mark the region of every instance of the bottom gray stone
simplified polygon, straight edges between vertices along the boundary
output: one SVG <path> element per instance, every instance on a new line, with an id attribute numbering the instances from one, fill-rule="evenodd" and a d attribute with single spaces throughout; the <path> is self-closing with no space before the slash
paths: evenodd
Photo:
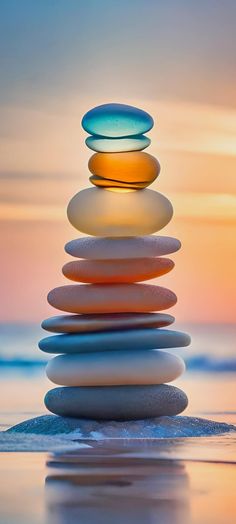
<path id="1" fill-rule="evenodd" d="M 188 401 L 186 394 L 175 386 L 161 385 L 125 386 L 117 386 L 75 387 L 60 387 L 50 390 L 46 395 L 45 400 L 45 404 L 49 411 L 55 414 L 62 416 L 83 418 L 99 420 L 126 420 L 126 421 L 150 418 L 166 415 L 170 416 L 179 414 L 187 407 Z"/>

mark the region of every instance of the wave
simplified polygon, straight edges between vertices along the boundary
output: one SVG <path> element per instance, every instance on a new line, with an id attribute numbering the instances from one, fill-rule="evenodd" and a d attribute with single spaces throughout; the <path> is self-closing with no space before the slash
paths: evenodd
<path id="1" fill-rule="evenodd" d="M 186 359 L 185 360 L 187 371 L 192 372 L 196 372 L 201 371 L 211 373 L 225 373 L 236 372 L 236 357 L 231 357 L 217 358 L 201 354 L 203 355 L 198 355 L 192 356 Z M 0 372 L 7 369 L 23 370 L 32 369 L 32 367 L 36 371 L 42 369 L 46 365 L 48 360 L 25 358 L 16 357 L 8 358 L 0 357 Z"/>

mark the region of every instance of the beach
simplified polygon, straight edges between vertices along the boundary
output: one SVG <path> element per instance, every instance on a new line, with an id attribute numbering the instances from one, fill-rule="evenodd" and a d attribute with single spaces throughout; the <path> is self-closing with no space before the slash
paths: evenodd
<path id="1" fill-rule="evenodd" d="M 143 524 L 160 522 L 164 524 L 176 523 L 187 524 L 229 524 L 235 522 L 236 505 L 234 488 L 236 479 L 236 435 L 233 431 L 221 435 L 172 439 L 150 440 L 96 440 L 68 442 L 63 452 L 59 439 L 47 452 L 17 451 L 17 441 L 22 450 L 22 439 L 15 433 L 9 452 L 1 453 L 1 476 L 3 480 L 0 490 L 0 522 L 7 524 L 40 523 L 45 524 L 85 522 L 90 524 L 132 522 Z M 202 369 L 190 368 L 181 379 L 176 380 L 176 385 L 186 391 L 189 398 L 189 405 L 184 414 L 236 425 L 235 396 L 235 386 L 236 372 L 225 370 L 226 362 L 233 358 L 233 351 L 228 340 L 228 354 L 224 349 L 213 358 L 208 331 L 208 338 L 201 333 L 195 342 L 197 347 L 204 342 L 208 362 L 221 362 L 222 369 L 212 372 L 201 364 Z M 38 356 L 38 352 L 28 349 L 28 364 L 18 365 L 13 359 L 11 365 L 2 367 L 2 393 L 0 401 L 0 412 L 1 432 L 21 422 L 47 413 L 42 400 L 50 385 L 45 375 L 43 362 L 30 365 Z M 11 354 L 10 341 L 8 337 L 9 356 Z M 14 493 L 14 504 L 12 504 L 12 493 Z"/>

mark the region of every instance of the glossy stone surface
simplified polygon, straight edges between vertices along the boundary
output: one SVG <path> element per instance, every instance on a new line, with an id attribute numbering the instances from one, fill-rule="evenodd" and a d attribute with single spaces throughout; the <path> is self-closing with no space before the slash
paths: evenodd
<path id="1" fill-rule="evenodd" d="M 148 147 L 151 143 L 150 138 L 144 135 L 135 135 L 137 136 L 118 138 L 107 138 L 96 136 L 90 136 L 86 138 L 85 142 L 88 147 L 92 150 L 98 152 L 116 152 L 135 151 L 139 151 L 144 149 Z"/>
<path id="2" fill-rule="evenodd" d="M 128 350 L 134 351 L 141 350 L 173 348 L 188 346 L 190 343 L 190 338 L 188 334 L 172 330 L 146 328 L 137 330 L 136 329 L 112 331 L 107 331 L 95 333 L 85 333 L 49 336 L 43 339 L 39 342 L 39 348 L 43 351 L 50 353 L 62 353 L 71 354 L 87 352 L 117 351 Z"/>
<path id="3" fill-rule="evenodd" d="M 143 189 L 149 185 L 145 182 L 135 183 L 129 183 L 121 182 L 103 178 L 95 175 L 91 175 L 88 180 L 94 185 L 99 188 L 123 188 L 135 190 Z"/>
<path id="4" fill-rule="evenodd" d="M 139 329 L 151 327 L 156 328 L 168 326 L 174 322 L 174 317 L 170 315 L 162 313 L 122 313 L 124 314 L 73 315 L 61 315 L 48 318 L 42 322 L 42 328 L 50 332 L 57 333 L 87 333 L 123 329 Z"/>
<path id="5" fill-rule="evenodd" d="M 51 381 L 59 385 L 70 386 L 101 386 L 124 385 L 135 385 L 160 384 L 173 381 L 181 375 L 185 368 L 183 360 L 179 357 L 166 352 L 151 350 L 149 351 L 115 351 L 70 355 L 61 355 L 54 358 L 49 361 L 46 367 L 46 374 Z"/>
<path id="6" fill-rule="evenodd" d="M 167 258 L 155 258 L 124 259 L 100 260 L 82 260 L 69 262 L 63 266 L 62 271 L 67 278 L 74 281 L 88 283 L 128 283 L 144 281 L 158 277 L 167 273 L 173 269 L 174 265 L 173 261 Z"/>
<path id="7" fill-rule="evenodd" d="M 98 260 L 113 259 L 144 258 L 161 256 L 176 252 L 180 249 L 181 245 L 180 241 L 175 238 L 164 236 L 144 236 L 124 238 L 115 238 L 117 239 L 103 237 L 97 238 L 85 237 L 76 239 L 69 242 L 65 245 L 65 251 L 72 256 L 85 259 L 94 259 Z"/>
<path id="8" fill-rule="evenodd" d="M 146 183 L 147 186 L 153 182 L 157 177 L 160 171 L 160 165 L 157 159 L 153 156 L 144 152 L 137 151 L 135 152 L 113 153 L 96 153 L 90 157 L 88 164 L 88 168 L 93 175 L 108 179 L 126 183 Z"/>
<path id="9" fill-rule="evenodd" d="M 138 108 L 128 105 L 116 103 L 110 103 L 98 106 L 88 111 L 84 116 L 82 120 L 82 128 L 88 133 L 92 135 L 97 135 L 107 137 L 122 137 L 143 134 L 149 131 L 153 127 L 154 123 L 152 117 L 146 112 Z"/>
<path id="10" fill-rule="evenodd" d="M 140 191 L 118 190 L 111 190 L 93 188 L 83 190 L 76 194 L 69 203 L 67 212 L 70 223 L 78 230 L 86 234 L 97 236 L 119 237 L 128 236 L 135 236 L 152 234 L 161 229 L 170 221 L 173 213 L 173 209 L 169 200 L 160 193 L 146 189 Z"/>
<path id="11" fill-rule="evenodd" d="M 78 417 L 97 420 L 132 420 L 145 419 L 167 415 L 176 415 L 181 412 L 187 407 L 188 401 L 186 394 L 178 388 L 174 386 L 166 385 L 160 385 L 130 386 L 86 387 L 59 387 L 49 391 L 45 397 L 45 404 L 48 410 L 57 415 L 72 417 Z"/>
<path id="12" fill-rule="evenodd" d="M 83 313 L 87 314 L 102 313 L 125 313 L 129 312 L 133 313 L 137 312 L 139 313 L 165 310 L 175 305 L 177 299 L 175 294 L 168 289 L 158 286 L 147 284 L 108 284 L 104 285 L 100 284 L 82 284 L 78 285 L 69 285 L 56 288 L 49 292 L 48 297 L 49 304 L 60 310 L 75 313 Z"/>

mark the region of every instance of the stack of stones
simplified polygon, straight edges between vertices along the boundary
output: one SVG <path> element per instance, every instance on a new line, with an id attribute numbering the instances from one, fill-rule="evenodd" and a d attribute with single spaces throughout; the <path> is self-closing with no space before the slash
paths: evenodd
<path id="1" fill-rule="evenodd" d="M 90 180 L 95 187 L 80 191 L 71 200 L 68 207 L 68 219 L 77 230 L 91 236 L 74 239 L 65 246 L 66 251 L 76 259 L 64 265 L 63 273 L 68 279 L 80 283 L 56 288 L 49 293 L 48 302 L 57 309 L 73 314 L 52 317 L 42 323 L 43 328 L 57 334 L 43 339 L 39 345 L 41 350 L 59 355 L 49 361 L 46 374 L 52 382 L 62 386 L 48 392 L 45 399 L 46 407 L 55 414 L 64 416 L 105 420 L 128 420 L 179 414 L 187 406 L 187 397 L 180 389 L 166 384 L 180 376 L 184 369 L 184 361 L 173 353 L 168 353 L 165 349 L 187 346 L 190 341 L 188 334 L 164 328 L 175 321 L 172 316 L 160 312 L 176 304 L 176 296 L 172 291 L 159 286 L 140 282 L 159 277 L 170 271 L 174 265 L 171 259 L 162 257 L 180 249 L 180 242 L 174 238 L 152 235 L 170 221 L 173 211 L 170 201 L 158 192 L 146 189 L 159 175 L 160 166 L 156 158 L 142 151 L 150 144 L 150 140 L 145 134 L 153 127 L 153 120 L 149 114 L 137 108 L 120 104 L 106 104 L 88 111 L 82 121 L 82 126 L 90 135 L 86 140 L 87 146 L 96 152 L 89 160 Z"/>

